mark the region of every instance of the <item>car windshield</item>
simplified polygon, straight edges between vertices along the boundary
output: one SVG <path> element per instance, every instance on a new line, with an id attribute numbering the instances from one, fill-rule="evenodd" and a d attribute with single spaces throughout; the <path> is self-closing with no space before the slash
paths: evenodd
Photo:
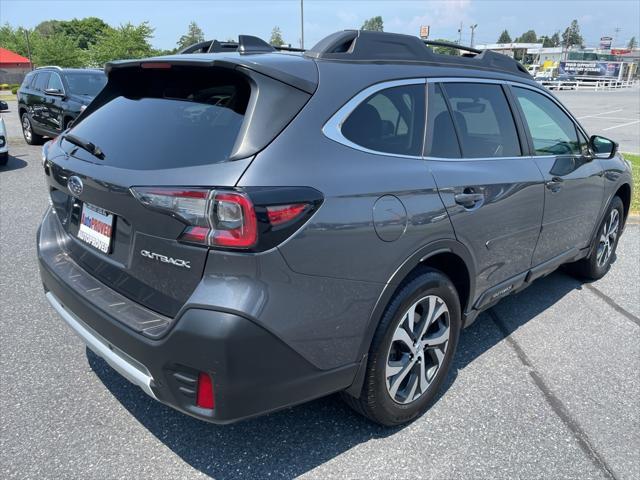
<path id="1" fill-rule="evenodd" d="M 92 73 L 85 72 L 81 73 L 66 73 L 66 79 L 71 93 L 81 95 L 88 95 L 94 97 L 100 92 L 105 85 L 107 81 L 105 74 L 101 72 L 90 72 Z"/>

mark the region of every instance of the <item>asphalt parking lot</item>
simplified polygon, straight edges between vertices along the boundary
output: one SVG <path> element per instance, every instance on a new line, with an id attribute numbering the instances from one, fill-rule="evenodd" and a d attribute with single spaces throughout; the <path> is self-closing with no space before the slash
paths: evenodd
<path id="1" fill-rule="evenodd" d="M 511 478 L 640 479 L 640 224 L 629 224 L 619 244 L 618 255 L 610 273 L 597 283 L 585 284 L 559 271 L 538 281 L 527 290 L 505 299 L 462 334 L 457 357 L 443 395 L 425 415 L 405 428 L 387 429 L 370 424 L 332 396 L 258 419 L 227 426 L 216 426 L 199 422 L 151 400 L 84 347 L 44 300 L 38 273 L 35 249 L 35 231 L 47 204 L 39 148 L 27 146 L 20 138 L 15 102 L 4 116 L 10 135 L 10 161 L 0 172 L 0 469 L 2 478 L 72 478 L 95 479 L 136 478 L 351 478 Z M 575 100 L 577 116 L 596 114 L 584 92 L 560 92 L 569 107 Z M 615 139 L 624 127 L 603 132 Z M 595 115 L 602 130 L 604 118 Z"/>

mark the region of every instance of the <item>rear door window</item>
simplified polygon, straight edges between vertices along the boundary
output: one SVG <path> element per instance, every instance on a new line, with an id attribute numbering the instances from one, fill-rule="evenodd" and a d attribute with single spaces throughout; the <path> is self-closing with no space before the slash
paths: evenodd
<path id="1" fill-rule="evenodd" d="M 50 76 L 47 87 L 45 88 L 49 89 L 56 90 L 60 92 L 64 92 L 64 87 L 62 81 L 60 77 L 57 73 L 51 73 Z"/>
<path id="2" fill-rule="evenodd" d="M 440 85 L 431 85 L 428 95 L 428 108 L 427 139 L 425 149 L 425 156 L 445 158 L 460 158 L 461 154 L 455 129 L 453 123 L 451 115 L 441 90 Z"/>
<path id="3" fill-rule="evenodd" d="M 420 157 L 422 149 L 425 117 L 425 84 L 395 86 L 373 94 L 357 107 L 349 116 L 342 126 L 342 135 L 352 142 L 367 149 L 378 152 Z"/>
<path id="4" fill-rule="evenodd" d="M 525 88 L 516 87 L 512 89 L 523 112 L 533 143 L 535 155 L 541 156 L 552 155 L 580 154 L 581 150 L 575 125 L 569 116 L 557 105 L 550 99 L 544 95 Z"/>
<path id="5" fill-rule="evenodd" d="M 50 74 L 47 72 L 43 72 L 38 74 L 34 84 L 33 88 L 40 91 L 44 91 L 45 90 L 49 80 Z"/>
<path id="6" fill-rule="evenodd" d="M 521 151 L 518 134 L 510 108 L 501 86 L 496 84 L 470 83 L 443 83 L 442 87 L 448 98 L 451 108 L 454 121 L 462 149 L 463 157 L 470 158 L 511 157 L 521 155 Z"/>

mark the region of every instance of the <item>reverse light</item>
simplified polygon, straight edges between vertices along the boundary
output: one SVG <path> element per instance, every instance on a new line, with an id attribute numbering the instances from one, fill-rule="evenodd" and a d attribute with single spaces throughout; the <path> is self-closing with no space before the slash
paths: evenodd
<path id="1" fill-rule="evenodd" d="M 204 372 L 199 372 L 197 387 L 196 404 L 199 407 L 209 409 L 214 409 L 215 405 L 215 401 L 213 387 L 212 379 L 208 374 Z"/>

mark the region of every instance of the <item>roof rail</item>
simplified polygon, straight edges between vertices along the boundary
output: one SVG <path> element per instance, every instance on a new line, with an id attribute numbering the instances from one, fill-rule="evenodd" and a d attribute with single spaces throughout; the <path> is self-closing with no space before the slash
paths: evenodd
<path id="1" fill-rule="evenodd" d="M 52 65 L 50 66 L 41 66 L 36 68 L 36 70 L 41 69 L 51 68 L 59 70 L 63 70 L 62 69 L 60 66 L 56 66 Z"/>
<path id="2" fill-rule="evenodd" d="M 448 42 L 426 41 L 414 36 L 393 33 L 357 30 L 345 30 L 330 35 L 321 40 L 311 49 L 304 54 L 312 58 L 351 61 L 406 62 L 419 63 L 430 63 L 445 64 L 457 67 L 476 68 L 491 70 L 499 70 L 511 73 L 530 76 L 526 69 L 517 61 L 504 55 L 488 50 L 480 50 Z M 474 54 L 457 56 L 435 53 L 429 46 L 445 46 Z"/>
<path id="3" fill-rule="evenodd" d="M 424 44 L 430 47 L 432 46 L 441 47 L 451 48 L 476 54 L 480 54 L 484 50 L 481 50 L 474 48 L 451 42 L 442 41 L 438 41 L 422 40 Z"/>
<path id="4" fill-rule="evenodd" d="M 239 35 L 238 42 L 231 41 L 221 42 L 217 40 L 211 40 L 205 41 L 189 46 L 178 52 L 179 54 L 200 53 L 237 52 L 250 54 L 255 53 L 267 53 L 277 51 L 306 52 L 304 49 L 286 46 L 274 46 L 269 44 L 258 37 L 246 35 Z"/>

